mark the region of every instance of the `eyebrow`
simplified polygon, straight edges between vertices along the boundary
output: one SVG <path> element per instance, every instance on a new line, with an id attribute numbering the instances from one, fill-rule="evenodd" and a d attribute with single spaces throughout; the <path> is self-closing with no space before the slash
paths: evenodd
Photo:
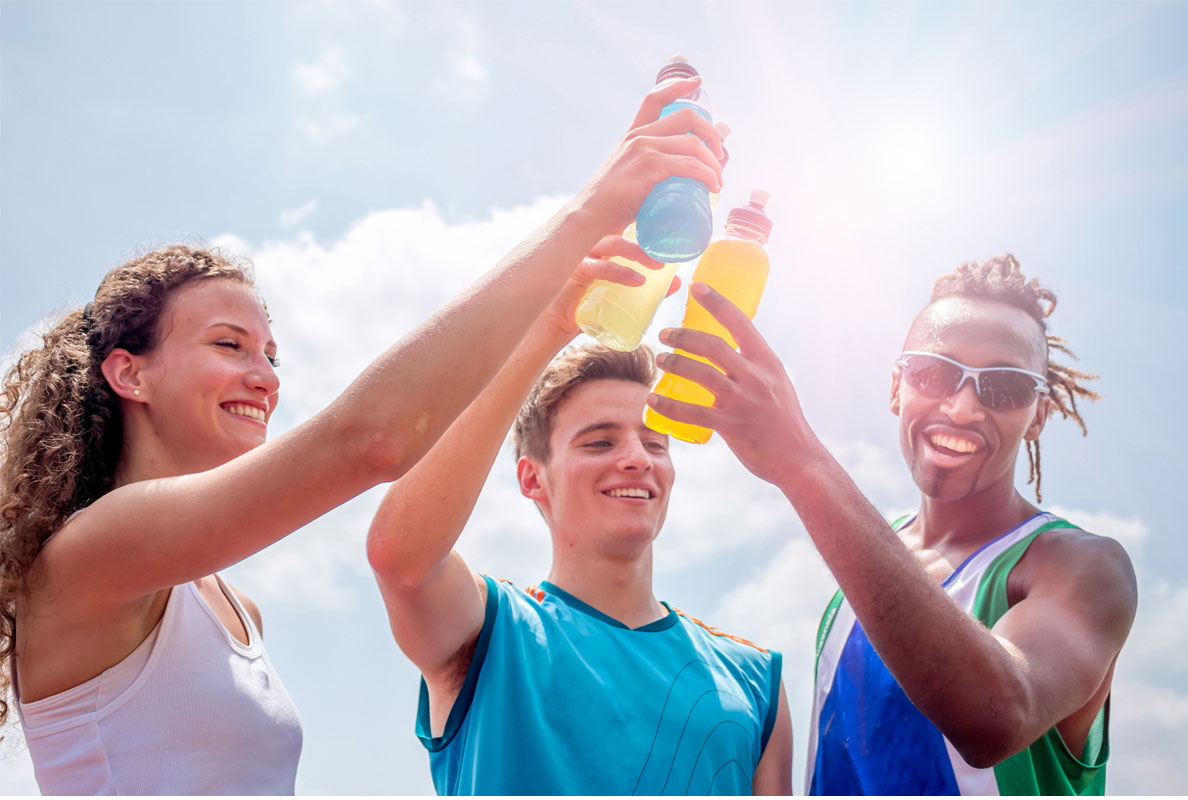
<path id="1" fill-rule="evenodd" d="M 252 336 L 251 332 L 241 326 L 234 323 L 223 321 L 218 321 L 211 324 L 208 329 L 219 327 L 226 327 L 244 336 L 248 337 Z M 278 346 L 274 340 L 270 339 L 265 343 L 265 348 L 270 347 L 275 350 Z"/>
<path id="2" fill-rule="evenodd" d="M 612 431 L 618 431 L 623 430 L 623 426 L 618 423 L 610 421 L 603 421 L 590 424 L 577 431 L 571 438 L 571 443 L 592 432 L 601 430 Z M 669 435 L 657 433 L 641 423 L 638 430 L 646 432 L 667 440 Z"/>
<path id="3" fill-rule="evenodd" d="M 608 421 L 594 423 L 586 426 L 579 430 L 571 437 L 571 441 L 578 439 L 592 432 L 600 430 L 621 430 L 622 426 L 617 423 Z"/>

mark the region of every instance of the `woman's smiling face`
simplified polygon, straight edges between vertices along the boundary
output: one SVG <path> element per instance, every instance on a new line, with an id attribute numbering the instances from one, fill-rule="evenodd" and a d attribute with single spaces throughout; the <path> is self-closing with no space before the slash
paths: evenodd
<path id="1" fill-rule="evenodd" d="M 148 413 L 151 428 L 177 463 L 184 463 L 190 472 L 213 468 L 265 442 L 268 422 L 278 401 L 279 380 L 275 370 L 276 347 L 264 307 L 250 286 L 232 280 L 211 279 L 192 282 L 178 289 L 170 299 L 161 318 L 157 345 L 144 356 L 140 373 L 144 388 L 140 399 Z"/>

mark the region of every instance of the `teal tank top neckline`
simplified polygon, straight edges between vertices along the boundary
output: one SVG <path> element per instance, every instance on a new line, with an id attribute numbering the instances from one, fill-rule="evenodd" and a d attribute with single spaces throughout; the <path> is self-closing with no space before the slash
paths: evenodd
<path id="1" fill-rule="evenodd" d="M 637 633 L 648 633 L 668 630 L 678 622 L 678 613 L 664 601 L 658 601 L 666 608 L 667 614 L 659 619 L 636 628 L 632 628 L 572 595 L 549 581 L 541 581 L 539 588 L 556 597 L 566 605 L 573 609 L 614 627 Z M 527 590 L 529 595 L 535 596 L 530 586 Z"/>

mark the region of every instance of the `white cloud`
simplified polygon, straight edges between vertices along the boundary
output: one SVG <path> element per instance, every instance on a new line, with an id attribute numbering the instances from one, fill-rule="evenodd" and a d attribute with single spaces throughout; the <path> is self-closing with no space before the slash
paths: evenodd
<path id="1" fill-rule="evenodd" d="M 1188 748 L 1184 744 L 1184 733 L 1188 728 L 1188 663 L 1183 658 L 1188 649 L 1188 583 L 1152 576 L 1160 565 L 1149 564 L 1145 547 L 1152 539 L 1151 527 L 1139 516 L 1125 516 L 1106 510 L 1090 511 L 1053 505 L 1049 510 L 1091 532 L 1116 539 L 1130 553 L 1138 576 L 1139 602 L 1134 624 L 1119 659 L 1112 689 L 1111 712 L 1111 762 L 1108 772 L 1108 788 L 1111 794 L 1182 794 L 1188 786 Z"/>
<path id="2" fill-rule="evenodd" d="M 469 522 L 458 544 L 458 551 L 474 570 L 496 577 L 514 581 L 518 585 L 535 584 L 546 576 L 550 565 L 551 543 L 547 527 L 531 501 L 520 493 L 515 476 L 514 462 L 510 446 L 505 446 L 499 454 Z"/>
<path id="3" fill-rule="evenodd" d="M 1175 677 L 1188 678 L 1188 664 L 1183 657 L 1188 651 L 1188 627 L 1183 622 L 1188 619 L 1188 584 L 1159 578 L 1149 585 L 1140 578 L 1140 597 L 1136 619 L 1122 657 L 1125 663 L 1132 663 L 1148 679 L 1169 682 Z"/>
<path id="4" fill-rule="evenodd" d="M 1137 560 L 1142 551 L 1142 547 L 1150 535 L 1150 529 L 1144 521 L 1137 517 L 1125 517 L 1106 511 L 1094 512 L 1054 505 L 1047 508 L 1053 513 L 1073 523 L 1089 532 L 1115 539 L 1123 545 L 1133 559 Z"/>
<path id="5" fill-rule="evenodd" d="M 33 772 L 32 763 L 24 744 L 24 737 L 14 725 L 11 730 L 5 732 L 5 743 L 3 755 L 0 759 L 0 796 L 35 796 L 40 794 Z M 13 743 L 10 747 L 9 742 Z"/>
<path id="6" fill-rule="evenodd" d="M 655 546 L 655 562 L 658 573 L 676 573 L 692 565 L 706 562 L 714 557 L 764 542 L 799 526 L 792 508 L 781 492 L 773 486 L 755 477 L 741 465 L 719 436 L 715 435 L 707 445 L 690 445 L 674 441 L 671 446 L 676 478 L 664 528 Z"/>
<path id="7" fill-rule="evenodd" d="M 0 796 L 33 795 L 40 794 L 34 775 L 32 763 L 22 731 L 16 719 L 16 710 L 10 707 L 10 718 L 0 733 L 4 740 L 0 744 Z"/>
<path id="8" fill-rule="evenodd" d="M 772 648 L 782 650 L 790 662 L 811 668 L 816 630 L 825 607 L 836 588 L 836 583 L 801 527 L 800 537 L 788 542 L 778 554 L 755 573 L 739 581 L 738 585 L 722 599 L 715 616 L 716 624 Z"/>
<path id="9" fill-rule="evenodd" d="M 311 199 L 305 203 L 294 208 L 282 210 L 278 218 L 278 224 L 281 229 L 290 229 L 295 227 L 318 210 L 319 204 L 318 199 Z"/>
<path id="10" fill-rule="evenodd" d="M 307 140 L 315 144 L 326 144 L 365 128 L 365 119 L 360 115 L 344 111 L 335 111 L 315 116 L 302 116 L 297 119 L 296 124 L 298 132 Z"/>
<path id="11" fill-rule="evenodd" d="M 352 72 L 342 51 L 335 47 L 325 47 L 315 61 L 296 65 L 292 68 L 291 75 L 296 86 L 308 94 L 321 94 L 337 89 Z"/>
<path id="12" fill-rule="evenodd" d="M 824 444 L 850 476 L 863 493 L 874 502 L 893 498 L 896 502 L 903 503 L 914 499 L 916 491 L 898 454 L 892 455 L 876 445 L 863 441 L 841 442 L 823 438 Z"/>
<path id="13" fill-rule="evenodd" d="M 372 580 L 365 558 L 365 537 L 383 490 L 378 487 L 330 512 L 227 571 L 228 579 L 264 607 L 280 602 L 306 608 L 330 611 L 348 611 L 356 606 L 360 584 Z"/>
<path id="14" fill-rule="evenodd" d="M 457 75 L 462 78 L 473 81 L 483 81 L 487 79 L 487 72 L 484 66 L 472 55 L 465 55 L 457 59 L 456 64 Z"/>
<path id="15" fill-rule="evenodd" d="M 1188 786 L 1188 749 L 1184 735 L 1188 727 L 1188 666 L 1183 657 L 1188 650 L 1188 631 L 1183 623 L 1188 616 L 1188 583 L 1160 580 L 1147 587 L 1140 578 L 1138 612 L 1133 629 L 1118 661 L 1111 698 L 1111 766 L 1108 780 L 1110 792 L 1116 794 L 1183 794 Z"/>

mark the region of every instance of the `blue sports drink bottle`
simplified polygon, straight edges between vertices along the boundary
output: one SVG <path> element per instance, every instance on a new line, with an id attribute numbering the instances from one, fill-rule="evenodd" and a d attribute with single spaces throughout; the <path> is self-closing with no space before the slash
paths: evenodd
<path id="1" fill-rule="evenodd" d="M 698 257 L 710 243 L 713 227 L 712 212 L 709 189 L 701 182 L 691 178 L 671 177 L 656 184 L 641 206 L 636 219 L 636 231 L 639 245 L 650 256 L 662 262 L 685 262 Z M 684 108 L 691 108 L 708 121 L 713 122 L 707 94 L 701 87 L 663 107 L 660 118 Z M 659 73 L 656 80 L 657 85 L 669 79 L 696 77 L 699 73 L 682 56 L 675 56 Z"/>

